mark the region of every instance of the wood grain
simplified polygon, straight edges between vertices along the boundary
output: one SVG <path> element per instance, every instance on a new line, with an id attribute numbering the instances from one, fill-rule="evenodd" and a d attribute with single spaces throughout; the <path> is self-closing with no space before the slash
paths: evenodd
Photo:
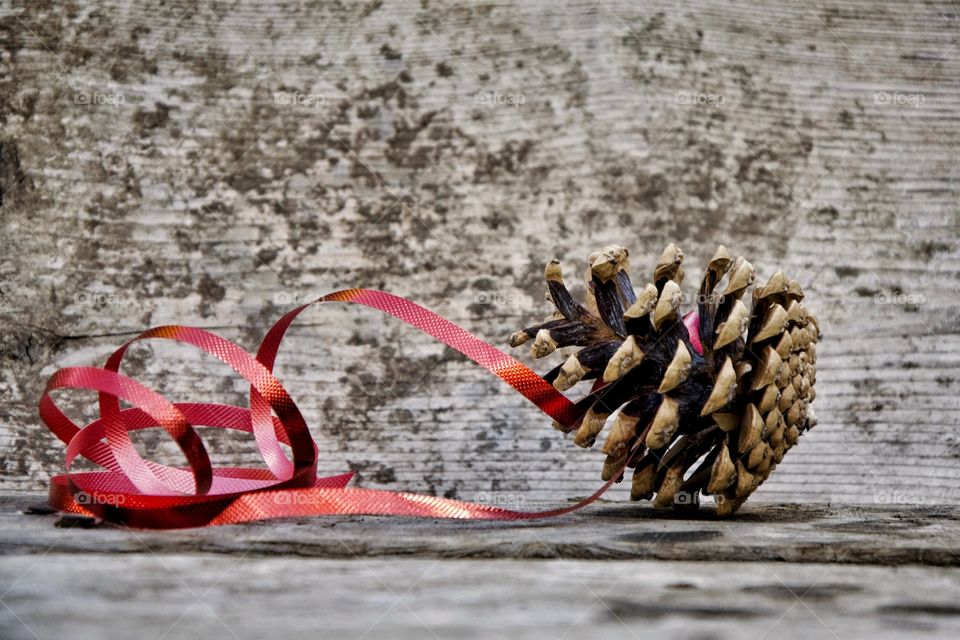
<path id="1" fill-rule="evenodd" d="M 499 634 L 514 638 L 741 637 L 955 638 L 960 629 L 956 600 L 946 596 L 957 589 L 959 569 L 851 567 L 810 564 L 787 565 L 629 561 L 613 565 L 596 561 L 543 562 L 526 560 L 452 561 L 371 559 L 363 562 L 309 558 L 246 558 L 240 561 L 222 556 L 172 554 L 159 557 L 146 552 L 121 556 L 14 556 L 5 558 L 0 580 L 20 579 L 8 595 L 10 607 L 0 612 L 0 628 L 10 640 L 69 637 L 81 640 L 128 634 L 132 628 L 144 637 L 187 638 L 228 636 L 236 638 L 291 637 L 487 638 Z M 52 609 L 42 597 L 56 598 L 57 606 Z"/>
<path id="2" fill-rule="evenodd" d="M 180 322 L 215 329 L 251 348 L 282 310 L 336 288 L 366 285 L 409 296 L 503 347 L 510 332 L 546 314 L 540 270 L 554 255 L 578 273 L 588 252 L 614 241 L 630 248 L 634 274 L 649 272 L 666 242 L 679 241 L 695 273 L 720 242 L 753 260 L 763 278 L 781 266 L 801 280 L 823 325 L 816 408 L 821 421 L 750 502 L 960 505 L 960 441 L 957 433 L 960 383 L 958 96 L 960 15 L 954 2 L 886 3 L 863 0 L 732 2 L 413 3 L 206 3 L 138 2 L 4 3 L 0 7 L 0 217 L 3 227 L 0 255 L 0 488 L 36 489 L 61 466 L 62 447 L 39 425 L 34 408 L 45 377 L 61 365 L 98 363 L 121 341 L 152 325 Z M 360 469 L 359 484 L 463 497 L 549 503 L 596 487 L 600 454 L 577 450 L 511 391 L 426 339 L 368 311 L 323 308 L 294 328 L 278 371 L 313 425 L 327 470 Z M 125 369 L 177 399 L 204 397 L 243 404 L 246 390 L 225 369 L 185 350 L 154 345 L 136 351 Z M 251 442 L 231 437 L 209 441 L 219 460 L 253 461 Z M 153 435 L 142 444 L 151 455 L 176 459 L 163 439 Z"/>
<path id="3" fill-rule="evenodd" d="M 955 638 L 960 628 L 960 526 L 960 509 L 927 507 L 893 510 L 874 507 L 748 506 L 733 522 L 703 517 L 680 519 L 644 509 L 608 504 L 542 523 L 436 522 L 391 518 L 314 518 L 155 534 L 112 528 L 57 528 L 57 515 L 25 515 L 18 512 L 41 496 L 36 494 L 0 495 L 0 594 L 0 633 L 5 638 L 100 638 L 136 628 L 139 636 L 164 638 L 299 636 L 422 638 L 541 637 L 713 637 Z"/>
<path id="4" fill-rule="evenodd" d="M 502 634 L 520 638 L 709 637 L 713 638 L 774 637 L 907 638 L 954 638 L 960 629 L 955 601 L 945 597 L 945 589 L 957 589 L 958 571 L 914 567 L 891 571 L 875 567 L 833 567 L 815 564 L 750 566 L 633 561 L 614 566 L 593 560 L 556 563 L 516 560 L 467 561 L 367 560 L 362 567 L 348 560 L 284 558 L 250 558 L 239 562 L 223 556 L 152 555 L 146 552 L 125 556 L 69 558 L 60 555 L 7 557 L 0 573 L 0 581 L 26 572 L 11 593 L 11 608 L 0 613 L 0 622 L 7 638 L 58 637 L 92 639 L 135 629 L 144 636 L 169 638 L 294 636 L 424 638 L 484 638 Z M 51 611 L 36 596 L 53 593 L 64 604 Z M 114 618 L 122 598 L 123 621 Z"/>
<path id="5" fill-rule="evenodd" d="M 103 526 L 93 531 L 62 527 L 74 521 L 58 521 L 57 515 L 24 515 L 29 506 L 42 498 L 35 493 L 0 497 L 0 554 L 70 553 L 79 555 L 139 553 L 147 546 L 153 553 L 212 553 L 251 556 L 290 556 L 350 559 L 356 557 L 506 558 L 707 561 L 735 563 L 769 562 L 941 566 L 960 567 L 960 511 L 953 507 L 916 507 L 895 509 L 872 507 L 825 507 L 809 505 L 754 505 L 733 520 L 718 519 L 708 512 L 679 519 L 667 511 L 608 502 L 565 517 L 529 523 L 459 522 L 379 517 L 337 517 L 290 519 L 244 525 L 169 532 L 143 532 Z"/>

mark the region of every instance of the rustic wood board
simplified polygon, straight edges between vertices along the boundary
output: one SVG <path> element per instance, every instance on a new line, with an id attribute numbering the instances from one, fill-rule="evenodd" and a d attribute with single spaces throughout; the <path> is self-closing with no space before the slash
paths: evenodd
<path id="1" fill-rule="evenodd" d="M 25 515 L 19 511 L 42 498 L 34 493 L 0 496 L 0 636 L 7 638 L 104 638 L 135 628 L 139 637 L 177 638 L 214 637 L 258 638 L 296 636 L 421 638 L 546 637 L 579 638 L 633 637 L 712 638 L 774 637 L 955 638 L 960 631 L 960 509 L 950 508 L 885 509 L 796 505 L 750 507 L 732 520 L 718 521 L 707 514 L 680 519 L 649 510 L 604 504 L 573 515 L 535 524 L 466 523 L 354 517 L 290 520 L 178 532 L 153 533 L 106 527 L 56 527 L 57 515 Z"/>
<path id="2" fill-rule="evenodd" d="M 0 2 L 0 362 L 0 488 L 37 490 L 61 464 L 62 447 L 38 423 L 34 406 L 46 376 L 62 365 L 99 363 L 117 344 L 152 324 L 183 323 L 212 328 L 252 349 L 267 326 L 292 304 L 344 286 L 378 287 L 412 297 L 495 343 L 546 312 L 540 270 L 555 255 L 577 272 L 587 252 L 613 241 L 630 247 L 635 273 L 647 272 L 668 240 L 682 244 L 694 273 L 719 242 L 750 257 L 764 279 L 779 265 L 801 279 L 824 328 L 816 408 L 821 421 L 751 501 L 960 505 L 960 376 L 958 100 L 960 13 L 955 2 L 892 3 L 858 0 L 707 1 L 474 3 L 462 2 L 283 3 L 174 1 L 37 3 Z M 535 411 L 493 379 L 418 335 L 368 311 L 324 308 L 307 316 L 280 357 L 279 374 L 310 419 L 328 471 L 359 468 L 358 484 L 533 504 L 584 494 L 596 486 L 599 454 L 575 450 Z M 213 399 L 243 404 L 246 389 L 224 369 L 184 349 L 136 349 L 125 369 L 177 399 Z M 253 461 L 251 442 L 231 437 L 210 441 L 220 460 Z M 143 445 L 152 456 L 170 451 L 156 435 Z"/>
<path id="3" fill-rule="evenodd" d="M 55 553 L 141 553 L 147 546 L 155 553 L 219 553 L 249 556 L 288 556 L 338 558 L 396 556 L 422 556 L 440 558 L 642 559 L 747 562 L 783 562 L 896 565 L 960 566 L 960 510 L 954 507 L 889 509 L 858 507 L 818 507 L 807 505 L 769 505 L 748 507 L 734 518 L 717 520 L 709 510 L 679 518 L 671 512 L 606 503 L 565 517 L 530 523 L 461 522 L 375 517 L 314 518 L 171 532 L 147 532 L 108 527 L 83 530 L 54 527 L 57 515 L 29 516 L 19 513 L 39 498 L 34 493 L 23 496 L 4 496 L 0 503 L 0 554 Z"/>
<path id="4" fill-rule="evenodd" d="M 956 638 L 960 631 L 960 616 L 956 596 L 960 583 L 960 569 L 892 568 L 806 564 L 629 561 L 614 563 L 594 561 L 471 560 L 267 558 L 175 553 L 157 555 L 147 551 L 121 556 L 14 555 L 0 564 L 0 585 L 11 585 L 0 609 L 0 631 L 6 639 L 63 638 L 90 640 L 131 635 L 147 638 L 235 638 L 257 640 L 280 637 L 444 639 L 451 638 L 726 638 Z"/>
<path id="5" fill-rule="evenodd" d="M 960 95 L 960 10 L 955 2 L 885 3 L 873 0 L 645 1 L 284 3 L 167 1 L 46 3 L 9 0 L 0 11 L 0 492 L 0 637 L 100 638 L 136 632 L 145 637 L 596 637 L 958 637 L 960 633 L 960 418 L 960 184 L 958 106 Z M 623 486 L 585 512 L 537 524 L 456 523 L 377 518 L 305 519 L 169 533 L 54 527 L 57 517 L 20 514 L 61 464 L 63 449 L 37 421 L 35 405 L 46 376 L 60 366 L 101 362 L 118 344 L 151 325 L 185 323 L 216 330 L 250 348 L 284 309 L 334 289 L 366 285 L 409 296 L 495 343 L 546 312 L 540 269 L 553 256 L 578 272 L 588 251 L 612 242 L 628 246 L 638 282 L 669 240 L 682 244 L 693 274 L 720 242 L 754 261 L 763 279 L 779 266 L 800 279 L 824 328 L 815 407 L 821 419 L 735 519 L 678 515 L 626 504 Z M 599 454 L 576 450 L 534 409 L 490 377 L 427 339 L 370 312 L 333 308 L 307 314 L 279 359 L 279 375 L 310 420 L 327 472 L 357 469 L 357 485 L 417 490 L 534 510 L 596 489 Z M 245 387 L 224 368 L 183 348 L 135 348 L 124 369 L 175 398 L 245 403 Z M 244 464 L 256 460 L 249 439 L 208 438 L 217 461 Z M 155 433 L 141 443 L 151 457 L 179 460 Z M 69 397 L 70 408 L 92 416 L 90 398 Z"/>

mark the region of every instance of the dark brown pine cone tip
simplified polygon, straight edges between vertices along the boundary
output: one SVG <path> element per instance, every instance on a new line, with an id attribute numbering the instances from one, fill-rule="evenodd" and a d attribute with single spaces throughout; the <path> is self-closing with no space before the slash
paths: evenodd
<path id="1" fill-rule="evenodd" d="M 753 286 L 750 309 L 742 302 L 755 279 L 754 267 L 741 256 L 733 259 L 721 245 L 703 272 L 695 309 L 681 316 L 684 253 L 670 243 L 654 268 L 653 281 L 636 293 L 628 276 L 628 251 L 612 245 L 588 257 L 587 300 L 582 304 L 574 300 L 563 281 L 558 260 L 545 266 L 548 297 L 557 310 L 542 323 L 515 332 L 508 341 L 515 347 L 532 340 L 532 355 L 538 359 L 565 347 L 581 347 L 544 377 L 563 392 L 582 380 L 595 380 L 593 390 L 577 404 L 589 407 L 581 421 L 569 428 L 554 424 L 563 431 L 575 431 L 574 443 L 591 447 L 612 414 L 617 413 L 602 447 L 606 457 L 601 475 L 606 481 L 626 464 L 633 469 L 631 499 L 652 499 L 656 507 L 697 508 L 700 493 L 715 497 L 718 515 L 732 514 L 768 476 L 803 432 L 817 424 L 811 404 L 815 397 L 816 343 L 820 336 L 818 320 L 802 305 L 803 293 L 799 284 L 777 270 L 763 286 Z"/>

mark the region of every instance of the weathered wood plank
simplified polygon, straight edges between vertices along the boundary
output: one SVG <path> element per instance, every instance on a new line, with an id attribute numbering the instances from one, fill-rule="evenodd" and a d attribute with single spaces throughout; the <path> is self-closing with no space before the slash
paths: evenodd
<path id="1" fill-rule="evenodd" d="M 816 406 L 821 422 L 750 501 L 960 505 L 960 443 L 957 439 L 960 350 L 960 216 L 958 11 L 954 2 L 882 3 L 869 0 L 714 2 L 429 3 L 204 3 L 174 2 L 52 4 L 14 1 L 0 5 L 0 225 L 0 488 L 36 489 L 59 467 L 62 448 L 38 425 L 34 406 L 45 377 L 59 365 L 99 362 L 123 339 L 148 326 L 176 322 L 216 328 L 252 348 L 269 323 L 294 302 L 345 286 L 374 286 L 411 296 L 493 342 L 545 312 L 539 270 L 551 256 L 575 263 L 596 247 L 615 241 L 630 247 L 635 271 L 649 270 L 663 243 L 679 240 L 696 269 L 720 242 L 749 256 L 765 277 L 778 265 L 799 276 L 824 326 Z M 499 490 L 537 503 L 585 493 L 597 485 L 598 453 L 573 450 L 539 414 L 483 373 L 461 364 L 428 341 L 369 313 L 324 308 L 294 331 L 279 372 L 311 421 L 328 469 L 360 468 L 360 484 L 472 497 Z M 211 397 L 243 404 L 244 387 L 203 358 L 165 347 L 136 351 L 127 369 L 177 398 Z M 251 443 L 234 438 L 210 442 L 222 460 L 251 461 Z M 166 451 L 159 436 L 144 445 L 154 455 Z"/>
<path id="2" fill-rule="evenodd" d="M 18 512 L 39 498 L 36 494 L 0 498 L 0 554 L 47 553 L 109 554 L 142 552 L 145 546 L 159 554 L 196 552 L 229 554 L 339 558 L 395 556 L 448 558 L 649 559 L 684 561 L 777 562 L 900 565 L 960 566 L 960 510 L 954 507 L 932 508 L 821 507 L 808 505 L 753 505 L 730 520 L 717 520 L 709 510 L 681 518 L 670 512 L 607 503 L 561 518 L 529 523 L 451 522 L 375 517 L 312 518 L 173 532 L 139 532 L 102 526 L 93 531 L 54 527 L 58 516 L 27 516 Z M 538 505 L 523 505 L 532 510 Z"/>
<path id="3" fill-rule="evenodd" d="M 465 560 L 335 560 L 311 558 L 261 558 L 175 553 L 156 555 L 148 548 L 123 556 L 8 555 L 0 567 L 0 585 L 7 589 L 0 612 L 0 629 L 5 639 L 66 638 L 81 640 L 130 635 L 170 638 L 229 637 L 258 640 L 265 637 L 406 638 L 666 638 L 956 638 L 960 628 L 956 595 L 960 586 L 960 569 L 854 567 L 825 564 L 725 563 L 490 560 L 481 563 Z"/>

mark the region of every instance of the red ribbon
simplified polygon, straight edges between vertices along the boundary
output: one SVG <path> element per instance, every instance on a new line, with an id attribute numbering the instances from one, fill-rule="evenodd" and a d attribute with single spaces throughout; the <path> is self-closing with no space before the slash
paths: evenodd
<path id="1" fill-rule="evenodd" d="M 39 402 L 39 417 L 66 446 L 65 474 L 52 477 L 48 503 L 57 510 L 90 516 L 136 528 L 167 529 L 216 525 L 284 517 L 344 514 L 385 515 L 465 519 L 522 520 L 550 517 L 572 512 L 596 500 L 614 483 L 612 479 L 591 496 L 571 506 L 538 512 L 520 512 L 493 506 L 412 493 L 346 487 L 354 473 L 317 478 L 318 450 L 301 412 L 271 371 L 283 336 L 294 319 L 310 305 L 303 305 L 287 313 L 268 331 L 255 357 L 231 342 L 205 330 L 177 325 L 152 328 L 117 349 L 102 367 L 68 367 L 52 375 Z M 123 356 L 132 342 L 148 339 L 167 339 L 190 344 L 225 362 L 251 384 L 250 408 L 205 403 L 170 403 L 163 396 L 118 372 Z M 406 299 L 376 290 L 352 289 L 331 293 L 311 303 L 348 302 L 368 306 L 396 317 L 452 347 L 495 374 L 561 424 L 572 429 L 582 417 L 586 404 L 574 404 L 529 368 L 455 324 Z M 194 425 L 252 432 L 267 468 L 214 468 Z M 129 432 L 159 426 L 168 432 L 186 457 L 188 468 L 173 467 L 142 459 L 133 444 Z M 49 393 L 62 387 L 98 391 L 100 417 L 81 429 L 56 406 Z M 73 472 L 70 468 L 79 455 L 106 469 L 94 472 Z M 289 446 L 292 461 L 279 445 Z M 120 399 L 133 406 L 121 410 Z"/>

